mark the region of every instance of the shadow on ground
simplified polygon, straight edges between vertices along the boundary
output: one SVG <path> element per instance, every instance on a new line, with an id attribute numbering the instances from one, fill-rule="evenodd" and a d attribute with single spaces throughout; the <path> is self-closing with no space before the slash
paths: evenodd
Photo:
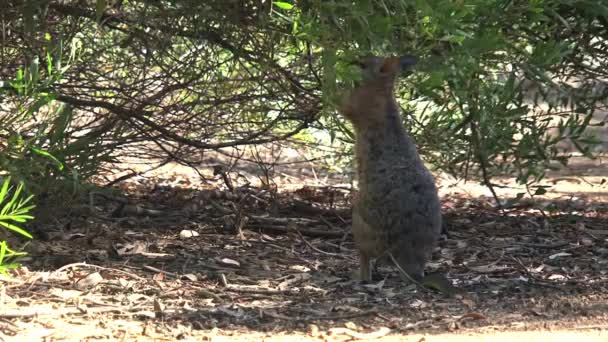
<path id="1" fill-rule="evenodd" d="M 30 255 L 24 262 L 28 269 L 17 271 L 6 289 L 2 317 L 12 322 L 1 331 L 12 336 L 39 330 L 54 338 L 134 338 L 199 339 L 203 336 L 235 335 L 256 332 L 272 335 L 282 332 L 297 332 L 312 338 L 330 334 L 352 338 L 369 338 L 389 334 L 438 333 L 449 331 L 516 330 L 594 326 L 607 320 L 608 284 L 607 204 L 554 201 L 541 212 L 529 204 L 499 212 L 487 198 L 446 197 L 443 201 L 448 230 L 434 254 L 429 271 L 443 273 L 463 292 L 450 296 L 404 284 L 391 266 L 378 268 L 379 280 L 365 285 L 350 279 L 357 266 L 356 252 L 349 231 L 349 193 L 341 189 L 306 187 L 292 194 L 252 188 L 241 188 L 234 191 L 186 190 L 176 186 L 160 186 L 157 179 L 154 184 L 124 185 L 124 196 L 93 194 L 94 202 L 37 229 L 39 239 L 29 246 Z"/>

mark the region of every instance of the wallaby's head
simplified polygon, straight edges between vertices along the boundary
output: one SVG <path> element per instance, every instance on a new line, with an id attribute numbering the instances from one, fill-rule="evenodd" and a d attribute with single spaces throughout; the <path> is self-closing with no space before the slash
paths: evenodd
<path id="1" fill-rule="evenodd" d="M 376 126 L 384 124 L 388 116 L 398 117 L 398 107 L 394 100 L 393 89 L 396 78 L 404 71 L 409 71 L 412 66 L 416 64 L 416 57 L 408 55 L 398 57 L 390 57 L 384 58 L 372 56 L 366 57 L 355 63 L 362 69 L 362 80 L 357 86 L 344 97 L 340 110 L 343 115 L 352 122 L 356 128 L 363 129 L 366 127 Z"/>
<path id="2" fill-rule="evenodd" d="M 366 57 L 355 63 L 361 68 L 363 77 L 363 82 L 371 82 L 375 81 L 388 82 L 392 81 L 404 71 L 409 71 L 417 63 L 417 58 L 410 55 L 405 55 L 398 57 L 390 57 L 384 58 L 373 56 Z"/>

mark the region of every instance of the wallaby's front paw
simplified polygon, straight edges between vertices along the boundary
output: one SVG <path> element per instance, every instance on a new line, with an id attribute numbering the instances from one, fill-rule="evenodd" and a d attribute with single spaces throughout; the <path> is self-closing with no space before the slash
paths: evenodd
<path id="1" fill-rule="evenodd" d="M 365 272 L 361 269 L 357 269 L 355 270 L 350 272 L 350 278 L 353 280 L 363 282 L 370 282 L 372 281 L 371 276 L 371 274 L 364 274 Z"/>

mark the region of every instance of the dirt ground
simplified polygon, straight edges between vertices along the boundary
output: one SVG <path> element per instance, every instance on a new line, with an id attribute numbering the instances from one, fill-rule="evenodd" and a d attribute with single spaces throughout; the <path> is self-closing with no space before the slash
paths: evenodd
<path id="1" fill-rule="evenodd" d="M 54 211 L 54 219 L 33 228 L 37 238 L 26 247 L 30 254 L 11 278 L 0 278 L 0 341 L 77 341 L 110 340 L 133 341 L 337 341 L 360 340 L 397 341 L 560 341 L 565 340 L 608 341 L 608 206 L 606 202 L 605 167 L 600 160 L 591 165 L 581 161 L 571 170 L 552 175 L 545 184 L 553 186 L 548 196 L 508 204 L 500 211 L 484 187 L 439 176 L 447 233 L 443 235 L 427 271 L 445 275 L 458 290 L 447 294 L 402 283 L 395 268 L 379 265 L 374 282 L 363 284 L 350 278 L 357 265 L 357 254 L 349 232 L 351 187 L 342 179 L 326 179 L 317 174 L 312 166 L 288 166 L 276 172 L 275 184 L 259 185 L 255 172 L 225 172 L 231 181 L 227 182 L 209 164 L 200 168 L 207 181 L 187 168 L 171 164 L 147 177 L 136 177 L 120 184 L 120 192 L 93 192 L 87 200 L 71 207 L 70 212 Z M 505 201 L 520 191 L 507 179 L 503 179 L 498 192 Z"/>

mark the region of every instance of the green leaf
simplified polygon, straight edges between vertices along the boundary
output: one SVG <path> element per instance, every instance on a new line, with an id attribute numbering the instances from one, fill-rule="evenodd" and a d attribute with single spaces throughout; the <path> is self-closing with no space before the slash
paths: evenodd
<path id="1" fill-rule="evenodd" d="M 33 216 L 27 215 L 21 215 L 13 213 L 12 215 L 7 215 L 3 217 L 3 219 L 8 220 L 10 220 L 21 223 L 25 222 L 30 219 L 33 219 Z"/>
<path id="2" fill-rule="evenodd" d="M 8 229 L 15 232 L 20 234 L 28 238 L 32 239 L 33 237 L 30 233 L 23 229 L 19 227 L 9 223 L 1 221 L 4 218 L 0 217 L 0 226 L 3 226 Z"/>
<path id="3" fill-rule="evenodd" d="M 5 256 L 8 249 L 6 241 L 0 241 L 0 265 L 2 264 Z"/>
<path id="4" fill-rule="evenodd" d="M 276 1 L 272 3 L 274 4 L 274 5 L 284 10 L 291 10 L 294 6 L 291 4 L 286 2 Z"/>
<path id="5" fill-rule="evenodd" d="M 14 209 L 18 199 L 19 199 L 21 192 L 23 188 L 23 183 L 19 184 L 10 201 L 3 209 L 3 213 L 2 214 L 8 213 L 12 214 L 14 213 Z M 8 209 L 9 210 L 5 211 L 4 210 L 8 208 Z M 1 216 L 0 219 L 2 219 Z"/>
<path id="6" fill-rule="evenodd" d="M 50 147 L 54 147 L 58 143 L 64 140 L 67 128 L 71 122 L 73 113 L 71 108 L 69 105 L 62 103 L 56 111 L 57 117 L 53 125 L 54 129 L 52 129 L 49 143 Z"/>
<path id="7" fill-rule="evenodd" d="M 61 171 L 64 169 L 64 165 L 54 156 L 48 152 L 44 150 L 38 148 L 32 147 L 30 147 L 31 150 L 36 153 L 46 157 L 56 162 L 57 165 L 59 170 Z"/>
<path id="8" fill-rule="evenodd" d="M 4 202 L 10 183 L 11 178 L 10 176 L 5 179 L 1 190 L 0 191 L 0 204 Z"/>
<path id="9" fill-rule="evenodd" d="M 47 59 L 47 70 L 48 76 L 50 76 L 52 75 L 53 67 L 52 58 L 50 53 L 48 51 L 46 55 Z"/>

